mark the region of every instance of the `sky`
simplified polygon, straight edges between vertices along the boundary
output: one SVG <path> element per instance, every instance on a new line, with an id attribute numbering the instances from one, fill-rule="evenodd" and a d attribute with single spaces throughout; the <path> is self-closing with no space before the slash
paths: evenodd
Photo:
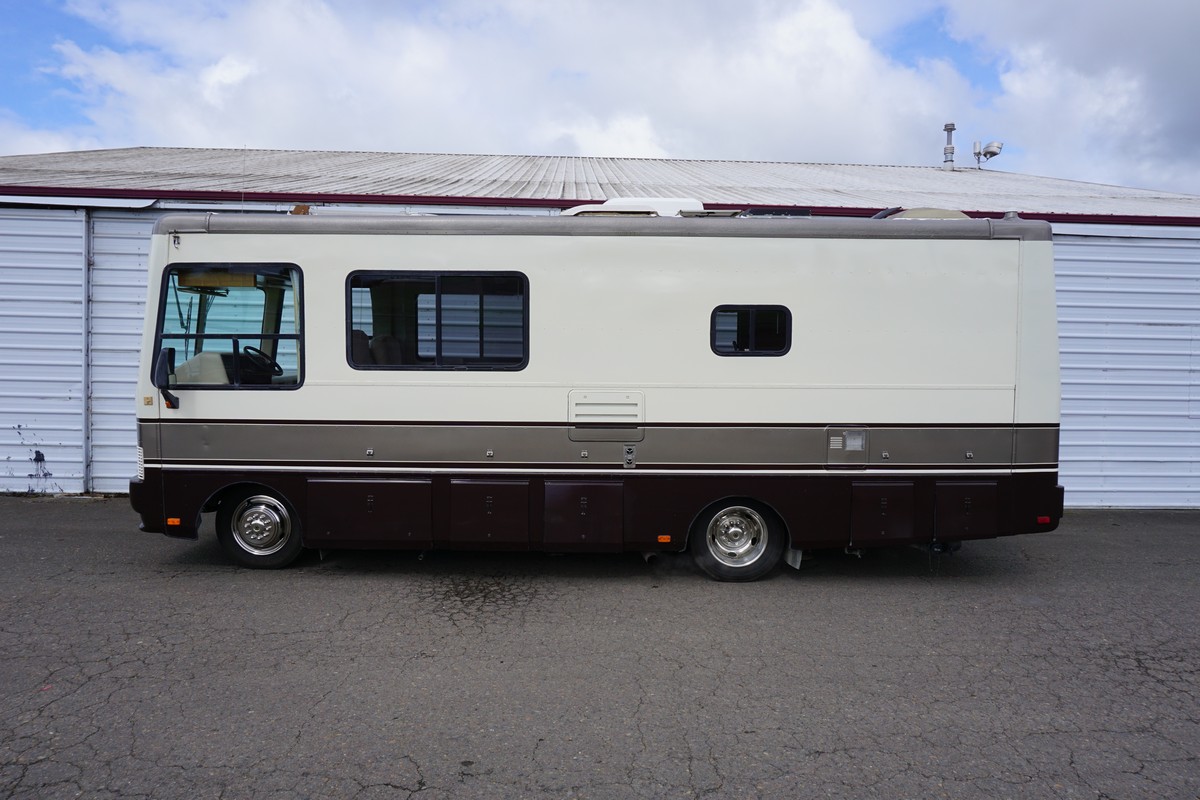
<path id="1" fill-rule="evenodd" d="M 940 166 L 946 122 L 955 122 L 956 166 L 974 166 L 973 141 L 1004 143 L 988 169 L 1200 195 L 1200 1 L 1142 0 L 1134 4 L 1077 0 L 372 0 L 0 0 L 0 155 L 139 146 L 158 146 L 634 157 Z"/>

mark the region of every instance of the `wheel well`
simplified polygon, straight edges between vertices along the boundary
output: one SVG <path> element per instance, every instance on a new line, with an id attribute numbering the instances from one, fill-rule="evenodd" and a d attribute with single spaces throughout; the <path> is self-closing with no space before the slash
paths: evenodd
<path id="1" fill-rule="evenodd" d="M 770 504 L 752 497 L 734 495 L 722 498 L 705 505 L 693 518 L 689 525 L 684 550 L 691 546 L 692 537 L 700 530 L 700 522 L 713 514 L 718 508 L 731 505 L 743 505 L 754 509 L 768 517 L 783 531 L 785 549 L 791 548 L 791 537 L 789 528 L 781 515 Z"/>
<path id="2" fill-rule="evenodd" d="M 284 495 L 271 487 L 261 483 L 250 481 L 244 481 L 226 485 L 213 492 L 204 503 L 202 507 L 202 512 L 209 512 L 216 511 L 226 498 L 233 494 L 249 491 L 260 492 L 285 499 Z"/>

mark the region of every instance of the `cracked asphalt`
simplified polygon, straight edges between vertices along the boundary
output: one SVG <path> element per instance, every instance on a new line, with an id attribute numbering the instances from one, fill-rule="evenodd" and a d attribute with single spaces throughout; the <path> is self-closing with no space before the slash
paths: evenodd
<path id="1" fill-rule="evenodd" d="M 0 497 L 0 798 L 808 798 L 1200 798 L 1200 512 L 1071 511 L 1057 533 L 968 543 L 954 556 L 932 557 L 913 548 L 872 553 L 861 559 L 829 552 L 752 584 L 713 583 L 681 557 L 508 555 L 392 552 L 311 554 L 286 572 L 252 572 L 232 566 L 221 556 L 209 521 L 198 544 L 140 533 L 126 499 Z"/>

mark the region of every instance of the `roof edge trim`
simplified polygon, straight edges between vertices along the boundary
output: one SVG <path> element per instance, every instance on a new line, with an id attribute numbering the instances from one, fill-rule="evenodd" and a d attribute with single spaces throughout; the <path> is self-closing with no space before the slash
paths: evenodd
<path id="1" fill-rule="evenodd" d="M 60 187 L 0 185 L 0 195 L 15 197 L 14 204 L 27 197 L 29 205 L 46 204 L 44 199 L 39 202 L 34 198 L 135 199 L 149 200 L 145 207 L 158 200 L 239 201 L 274 203 L 326 204 L 343 203 L 397 205 L 473 205 L 489 207 L 564 209 L 583 204 L 594 204 L 610 198 L 511 198 L 483 196 L 408 195 L 266 192 L 248 192 L 217 190 L 107 189 L 87 187 Z M 1033 212 L 1020 211 L 1022 219 L 1061 223 L 1146 225 L 1200 227 L 1200 217 Z M 847 217 L 870 217 L 885 208 L 782 205 L 767 205 L 751 202 L 742 203 L 704 202 L 705 209 L 728 210 L 751 208 L 805 211 L 814 216 Z M 1007 211 L 963 210 L 969 217 L 1001 219 Z"/>
<path id="2" fill-rule="evenodd" d="M 109 191 L 95 196 L 71 195 L 31 195 L 19 193 L 9 194 L 0 193 L 0 205 L 25 205 L 100 208 L 143 209 L 151 206 L 157 201 L 158 197 L 138 198 L 116 196 L 114 192 Z"/>

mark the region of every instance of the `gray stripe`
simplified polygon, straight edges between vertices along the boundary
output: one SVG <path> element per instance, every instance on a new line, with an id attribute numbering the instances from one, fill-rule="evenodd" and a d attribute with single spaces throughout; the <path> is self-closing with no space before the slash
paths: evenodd
<path id="1" fill-rule="evenodd" d="M 1056 426 L 1045 428 L 1022 428 L 1016 429 L 1014 439 L 1014 463 L 1057 463 L 1059 450 L 1060 429 Z"/>
<path id="2" fill-rule="evenodd" d="M 1021 474 L 1056 474 L 1058 469 L 1052 467 L 1000 469 L 962 469 L 939 467 L 920 469 L 868 469 L 854 471 L 818 469 L 751 469 L 734 471 L 718 469 L 625 469 L 517 468 L 505 467 L 483 468 L 445 467 L 380 467 L 247 465 L 243 463 L 172 463 L 147 465 L 147 470 L 161 470 L 169 472 L 208 471 L 235 471 L 239 473 L 262 473 L 343 474 L 347 473 L 389 475 L 480 475 L 541 476 L 549 473 L 554 477 L 570 476 L 583 478 L 618 477 L 626 478 L 652 476 L 698 476 L 743 477 L 747 476 L 786 477 L 798 476 L 855 479 L 863 477 L 994 477 Z"/>
<path id="3" fill-rule="evenodd" d="M 328 216 L 207 213 L 163 216 L 155 224 L 154 233 L 228 233 L 305 235 L 310 234 L 552 236 L 633 236 L 766 238 L 926 239 L 1008 239 L 1051 241 L 1050 224 L 1040 221 L 1013 219 L 965 219 L 943 220 L 911 219 L 798 218 L 784 219 L 643 217 L 550 217 L 536 216 L 490 217 Z"/>
<path id="4" fill-rule="evenodd" d="M 160 426 L 144 421 L 138 427 L 147 460 L 187 462 L 282 462 L 312 464 L 375 464 L 380 467 L 406 465 L 479 465 L 535 465 L 588 468 L 621 467 L 626 443 L 636 446 L 636 468 L 671 467 L 789 468 L 833 464 L 843 466 L 893 468 L 938 466 L 975 468 L 1057 464 L 1058 432 L 1056 425 L 1035 428 L 989 427 L 881 427 L 868 429 L 868 447 L 859 460 L 828 450 L 830 438 L 825 429 L 810 427 L 650 427 L 635 429 L 627 440 L 579 441 L 581 429 L 568 426 L 410 425 L 171 422 Z M 161 450 L 152 447 L 154 427 L 160 428 Z"/>

